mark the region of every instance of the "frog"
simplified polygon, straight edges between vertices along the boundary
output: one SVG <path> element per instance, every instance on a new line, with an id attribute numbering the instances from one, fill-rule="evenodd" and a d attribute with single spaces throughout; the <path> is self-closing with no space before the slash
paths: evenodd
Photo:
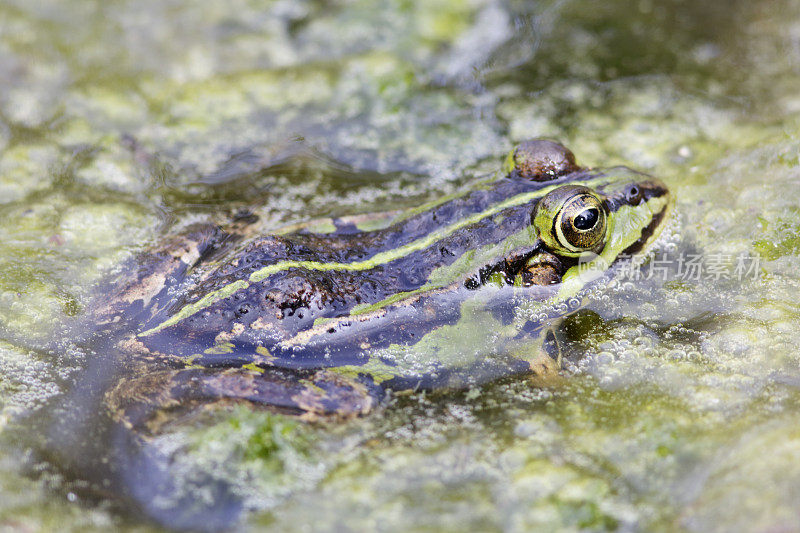
<path id="1" fill-rule="evenodd" d="M 69 478 L 89 483 L 89 492 L 110 498 L 164 525 L 195 530 L 226 529 L 239 518 L 244 507 L 236 488 L 219 479 L 198 479 L 203 497 L 187 492 L 157 440 L 209 411 L 234 406 L 265 410 L 301 424 L 335 423 L 373 415 L 405 395 L 466 391 L 467 396 L 498 380 L 525 380 L 533 387 L 555 387 L 568 376 L 563 369 L 565 341 L 561 323 L 593 300 L 621 268 L 653 251 L 670 219 L 673 198 L 664 181 L 624 166 L 597 168 L 580 166 L 570 149 L 553 140 L 536 138 L 518 142 L 492 174 L 474 177 L 468 185 L 411 208 L 309 220 L 267 229 L 253 209 L 235 209 L 174 229 L 110 273 L 72 332 L 81 335 L 73 344 L 89 355 L 86 367 L 41 429 L 46 436 L 40 456 Z"/>
<path id="2" fill-rule="evenodd" d="M 584 305 L 586 290 L 620 263 L 647 251 L 665 225 L 673 200 L 662 180 L 626 167 L 595 169 L 577 165 L 574 154 L 562 144 L 548 139 L 529 139 L 513 147 L 499 170 L 463 188 L 410 209 L 313 220 L 263 232 L 251 210 L 232 214 L 226 223 L 206 222 L 190 225 L 139 255 L 102 289 L 89 318 L 99 332 L 120 331 L 107 348 L 117 362 L 114 378 L 105 389 L 103 402 L 113 420 L 143 435 L 156 433 L 165 413 L 215 402 L 241 402 L 305 420 L 364 416 L 387 403 L 389 397 L 416 391 L 465 390 L 502 378 L 523 376 L 538 384 L 560 375 L 562 363 L 558 322 Z"/>

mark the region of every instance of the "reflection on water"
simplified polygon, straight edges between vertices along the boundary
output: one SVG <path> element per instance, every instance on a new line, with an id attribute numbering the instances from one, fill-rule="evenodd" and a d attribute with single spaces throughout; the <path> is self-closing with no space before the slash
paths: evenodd
<path id="1" fill-rule="evenodd" d="M 169 229 L 223 209 L 253 206 L 266 228 L 311 218 L 411 206 L 452 191 L 496 168 L 506 148 L 523 137 L 555 137 L 571 147 L 583 164 L 625 164 L 657 174 L 677 193 L 676 218 L 666 240 L 668 256 L 697 256 L 704 265 L 719 258 L 758 257 L 759 275 L 750 277 L 680 276 L 674 266 L 652 279 L 620 280 L 568 324 L 571 378 L 559 389 L 541 390 L 519 381 L 499 383 L 465 393 L 400 397 L 383 414 L 332 426 L 309 426 L 245 408 L 173 421 L 149 450 L 174 457 L 175 497 L 224 482 L 250 512 L 248 520 L 277 530 L 315 528 L 555 529 L 779 530 L 796 528 L 798 382 L 798 242 L 800 6 L 795 0 L 712 3 L 682 2 L 400 2 L 320 4 L 315 2 L 170 2 L 6 2 L 0 4 L 0 392 L 0 526 L 31 529 L 147 527 L 26 453 L 35 419 L 58 416 L 67 386 L 98 354 L 84 349 L 64 324 L 85 314 L 91 289 L 100 277 Z"/>

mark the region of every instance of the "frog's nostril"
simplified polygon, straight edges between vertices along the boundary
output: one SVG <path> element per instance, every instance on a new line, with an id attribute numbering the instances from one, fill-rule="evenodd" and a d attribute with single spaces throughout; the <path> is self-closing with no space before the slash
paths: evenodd
<path id="1" fill-rule="evenodd" d="M 634 205 L 638 205 L 642 199 L 642 195 L 641 191 L 639 187 L 635 185 L 631 185 L 626 193 L 626 199 L 629 204 Z"/>

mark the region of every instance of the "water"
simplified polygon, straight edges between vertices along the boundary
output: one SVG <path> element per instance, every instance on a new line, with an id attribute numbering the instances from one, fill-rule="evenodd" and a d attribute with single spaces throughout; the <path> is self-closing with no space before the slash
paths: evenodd
<path id="1" fill-rule="evenodd" d="M 84 313 L 94 282 L 169 229 L 220 209 L 254 204 L 266 225 L 415 204 L 437 197 L 497 168 L 511 144 L 534 135 L 558 138 L 589 166 L 625 164 L 664 178 L 676 195 L 676 215 L 665 249 L 666 258 L 693 257 L 704 266 L 699 279 L 671 267 L 650 279 L 618 283 L 571 321 L 571 376 L 561 388 L 540 391 L 519 380 L 465 393 L 401 397 L 382 414 L 332 426 L 308 426 L 246 409 L 219 412 L 172 428 L 153 445 L 160 451 L 181 450 L 175 466 L 182 491 L 201 491 L 208 472 L 232 484 L 249 511 L 239 527 L 281 530 L 357 529 L 406 530 L 796 530 L 800 443 L 800 358 L 797 349 L 800 250 L 797 194 L 800 190 L 800 3 L 791 0 L 744 2 L 455 2 L 271 2 L 101 2 L 5 0 L 0 6 L 0 317 L 5 332 L 0 349 L 0 527 L 11 529 L 154 528 L 103 497 L 97 499 L 28 452 L 28 416 L 56 408 L 69 382 L 92 355 L 75 348 L 61 325 Z M 738 256 L 757 264 L 751 275 L 734 276 Z"/>

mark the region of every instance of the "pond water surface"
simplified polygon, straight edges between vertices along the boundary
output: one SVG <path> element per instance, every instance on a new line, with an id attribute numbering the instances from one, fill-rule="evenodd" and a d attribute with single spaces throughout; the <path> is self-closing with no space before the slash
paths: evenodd
<path id="1" fill-rule="evenodd" d="M 668 255 L 694 259 L 698 272 L 672 261 L 660 276 L 615 282 L 575 320 L 575 356 L 562 386 L 544 391 L 523 380 L 498 383 L 465 393 L 404 396 L 379 414 L 339 424 L 308 425 L 238 406 L 174 428 L 156 441 L 163 453 L 175 453 L 176 489 L 203 499 L 203 480 L 212 475 L 233 485 L 247 512 L 231 527 L 276 530 L 578 530 L 795 531 L 800 529 L 800 304 L 800 2 L 793 0 L 690 2 L 551 0 L 539 2 L 475 0 L 393 1 L 155 1 L 1 0 L 0 10 L 0 530 L 98 530 L 113 526 L 143 530 L 159 527 L 107 499 L 87 494 L 83 485 L 37 455 L 32 419 L 58 417 L 60 400 L 88 360 L 98 355 L 74 346 L 62 325 L 85 313 L 92 288 L 104 274 L 173 228 L 225 208 L 253 206 L 268 228 L 313 218 L 418 205 L 495 171 L 514 142 L 540 136 L 559 139 L 589 166 L 627 165 L 662 177 L 676 194 L 675 217 L 662 245 Z"/>

